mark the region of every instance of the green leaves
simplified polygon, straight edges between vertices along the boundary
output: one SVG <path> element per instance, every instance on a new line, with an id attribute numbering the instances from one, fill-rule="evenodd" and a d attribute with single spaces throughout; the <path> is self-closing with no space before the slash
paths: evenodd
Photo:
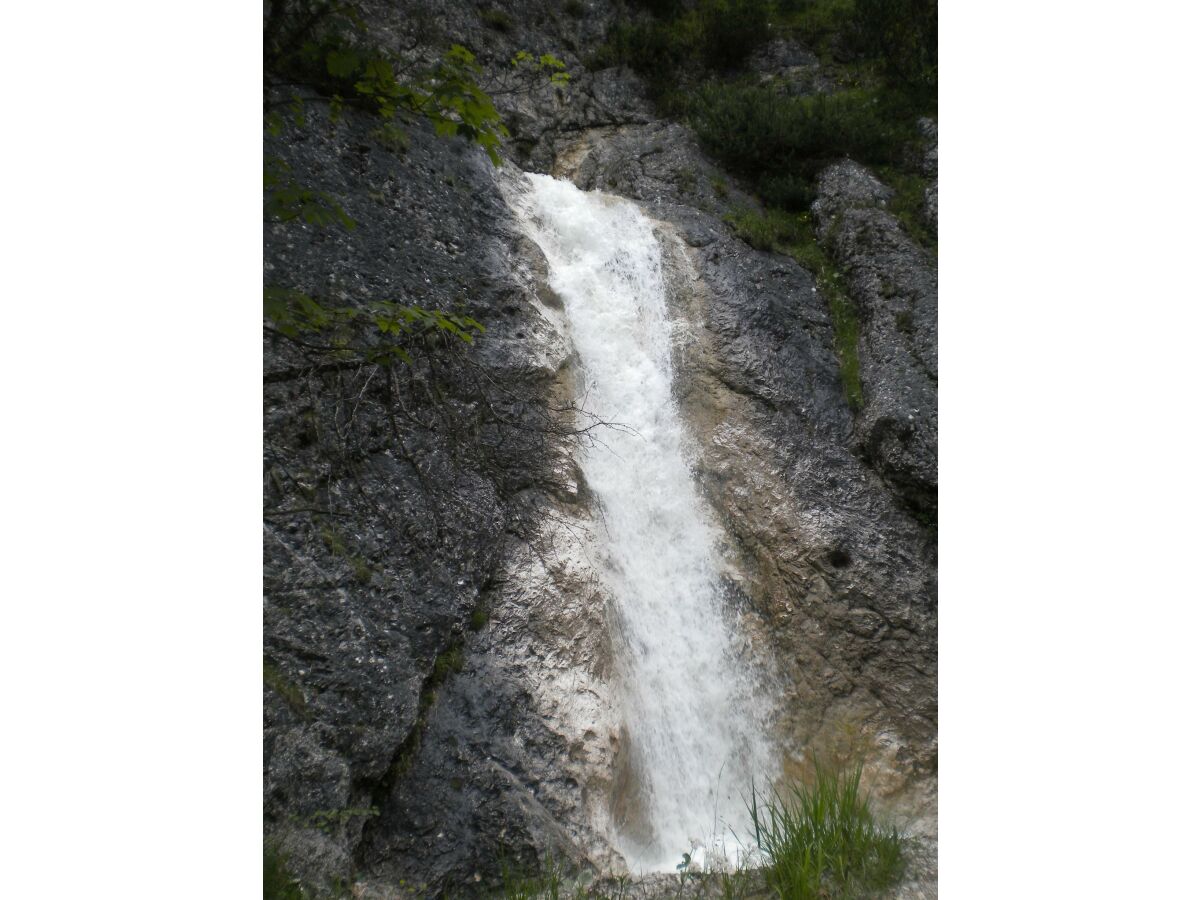
<path id="1" fill-rule="evenodd" d="M 566 64 L 560 59 L 548 53 L 535 58 L 533 54 L 522 49 L 515 55 L 511 61 L 512 66 L 519 69 L 524 68 L 540 74 L 550 74 L 550 83 L 556 86 L 563 87 L 569 82 L 570 76 L 566 69 Z"/>
<path id="2" fill-rule="evenodd" d="M 276 157 L 265 157 L 264 162 L 264 217 L 278 221 L 288 221 L 296 219 L 321 227 L 339 224 L 348 231 L 354 231 L 356 223 L 330 194 L 302 186 L 290 175 L 290 168 L 283 160 Z"/>
<path id="3" fill-rule="evenodd" d="M 390 364 L 398 360 L 410 365 L 413 357 L 402 343 L 430 334 L 446 333 L 468 344 L 473 343 L 475 334 L 484 332 L 484 326 L 472 317 L 385 301 L 374 301 L 365 308 L 327 306 L 302 291 L 268 285 L 264 290 L 264 315 L 273 329 L 284 336 L 325 352 L 333 359 L 360 359 L 367 362 Z"/>
<path id="4" fill-rule="evenodd" d="M 326 65 L 328 73 L 335 78 L 343 79 L 351 77 L 359 68 L 362 63 L 360 55 L 352 49 L 346 48 L 337 48 L 329 51 L 326 56 Z"/>
<path id="5" fill-rule="evenodd" d="M 311 814 L 305 819 L 300 820 L 305 827 L 313 828 L 331 834 L 339 827 L 344 825 L 353 818 L 360 817 L 366 818 L 380 816 L 379 809 L 373 806 L 365 808 L 351 808 L 319 810 Z"/>
<path id="6" fill-rule="evenodd" d="M 426 118 L 440 137 L 462 137 L 481 146 L 495 166 L 500 166 L 502 139 L 510 135 L 491 97 L 478 83 L 483 71 L 474 54 L 461 44 L 452 45 L 432 67 L 402 82 L 397 77 L 393 59 L 384 53 L 350 45 L 343 36 L 328 33 L 319 39 L 305 42 L 297 55 L 312 75 L 304 81 L 329 98 L 329 118 L 336 123 L 347 100 L 338 91 L 345 91 L 352 101 L 373 109 L 383 120 Z M 328 222 L 331 207 L 318 197 L 289 195 L 277 198 L 271 213 L 282 220 L 299 217 L 318 225 Z M 547 75 L 554 86 L 563 87 L 570 81 L 565 62 L 549 53 L 536 57 L 530 51 L 519 51 L 511 65 L 530 74 Z M 296 127 L 305 125 L 305 99 L 295 93 L 289 108 Z M 274 113 L 268 116 L 267 129 L 272 136 L 279 136 L 283 129 L 283 120 Z"/>
<path id="7" fill-rule="evenodd" d="M 480 145 L 494 165 L 500 166 L 502 162 L 499 152 L 501 138 L 509 135 L 491 98 L 474 80 L 481 70 L 472 53 L 460 45 L 454 45 L 430 74 L 412 86 L 413 109 L 430 121 L 438 135 L 443 137 L 460 136 Z"/>
<path id="8" fill-rule="evenodd" d="M 301 128 L 305 125 L 306 119 L 305 109 L 302 97 L 297 93 L 293 93 L 292 101 L 289 108 L 292 114 L 294 123 L 297 128 Z"/>

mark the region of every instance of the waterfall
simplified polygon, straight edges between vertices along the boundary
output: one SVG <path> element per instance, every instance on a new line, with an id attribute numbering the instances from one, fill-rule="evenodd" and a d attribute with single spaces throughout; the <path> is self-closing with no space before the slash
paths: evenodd
<path id="1" fill-rule="evenodd" d="M 716 527 L 700 496 L 685 454 L 685 428 L 672 392 L 673 368 L 661 249 L 651 224 L 634 203 L 540 175 L 527 175 L 525 184 L 509 191 L 511 204 L 548 260 L 550 285 L 563 300 L 570 337 L 581 361 L 586 387 L 579 400 L 587 411 L 629 428 L 606 429 L 578 460 L 603 517 L 602 575 L 615 602 L 618 693 L 622 701 L 624 794 L 614 813 L 615 841 L 633 870 L 672 870 L 687 851 L 694 859 L 716 847 L 733 857 L 739 840 L 748 843 L 746 806 L 751 778 L 768 779 L 772 775 L 758 693 L 745 663 L 738 660 L 736 637 L 719 588 Z"/>

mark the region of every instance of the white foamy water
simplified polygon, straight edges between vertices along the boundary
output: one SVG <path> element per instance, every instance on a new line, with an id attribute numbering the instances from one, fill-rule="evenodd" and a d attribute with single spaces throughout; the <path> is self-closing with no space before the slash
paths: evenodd
<path id="1" fill-rule="evenodd" d="M 510 202 L 549 261 L 551 285 L 564 302 L 571 337 L 581 361 L 587 386 L 580 399 L 591 413 L 628 426 L 633 432 L 605 429 L 599 444 L 581 453 L 580 464 L 602 511 L 606 537 L 602 573 L 616 602 L 618 664 L 629 777 L 613 813 L 618 846 L 635 870 L 672 870 L 684 853 L 724 843 L 732 857 L 737 837 L 747 840 L 745 800 L 753 776 L 761 783 L 773 773 L 752 678 L 735 654 L 736 642 L 722 604 L 717 577 L 716 538 L 685 457 L 684 428 L 672 391 L 671 339 L 659 245 L 649 220 L 629 201 L 580 189 L 547 176 L 527 175 L 528 188 L 512 191 Z"/>

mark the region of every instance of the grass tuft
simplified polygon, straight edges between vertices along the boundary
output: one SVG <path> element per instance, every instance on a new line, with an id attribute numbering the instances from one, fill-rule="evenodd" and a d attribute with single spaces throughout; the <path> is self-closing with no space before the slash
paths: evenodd
<path id="1" fill-rule="evenodd" d="M 263 678 L 264 684 L 282 698 L 295 713 L 305 719 L 311 718 L 302 689 L 288 678 L 280 668 L 264 659 L 263 666 Z"/>
<path id="2" fill-rule="evenodd" d="M 902 841 L 897 829 L 878 824 L 860 790 L 862 764 L 837 773 L 818 766 L 812 785 L 795 785 L 785 794 L 753 795 L 750 806 L 755 842 L 768 861 L 763 873 L 774 895 L 791 900 L 856 897 L 879 891 L 898 882 L 903 873 Z"/>
<path id="3" fill-rule="evenodd" d="M 288 870 L 286 857 L 274 847 L 264 845 L 263 879 L 264 883 L 264 900 L 305 900 L 306 896 L 298 880 Z"/>
<path id="4" fill-rule="evenodd" d="M 925 193 L 930 183 L 926 177 L 893 167 L 882 167 L 877 171 L 883 181 L 893 188 L 895 193 L 887 205 L 889 209 L 912 238 L 924 247 L 937 253 L 937 237 L 930 227 L 925 216 Z"/>
<path id="5" fill-rule="evenodd" d="M 513 21 L 509 15 L 503 11 L 498 9 L 487 9 L 480 13 L 481 18 L 487 28 L 503 33 L 508 33 L 512 31 L 514 27 Z"/>
<path id="6" fill-rule="evenodd" d="M 564 866 L 548 856 L 535 874 L 524 873 L 512 866 L 505 860 L 501 861 L 503 896 L 506 900 L 558 900 L 566 895 Z"/>

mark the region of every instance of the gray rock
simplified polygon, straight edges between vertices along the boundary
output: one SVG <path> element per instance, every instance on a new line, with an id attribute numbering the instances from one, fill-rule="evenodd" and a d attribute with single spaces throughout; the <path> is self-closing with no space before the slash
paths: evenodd
<path id="1" fill-rule="evenodd" d="M 918 123 L 926 143 L 922 161 L 922 169 L 924 174 L 932 180 L 925 193 L 925 219 L 936 235 L 938 225 L 937 208 L 938 186 L 938 147 L 937 124 L 936 119 L 922 118 Z"/>
<path id="2" fill-rule="evenodd" d="M 827 167 L 818 177 L 818 196 L 811 208 L 818 231 L 822 238 L 826 237 L 840 216 L 851 209 L 870 208 L 884 208 L 895 192 L 882 182 L 866 168 L 850 160 L 846 160 Z"/>
<path id="3" fill-rule="evenodd" d="M 923 521 L 936 519 L 937 487 L 937 281 L 935 260 L 906 234 L 895 217 L 881 207 L 890 194 L 882 184 L 859 165 L 846 161 L 827 168 L 819 177 L 819 195 L 812 207 L 819 231 L 848 277 L 848 287 L 861 323 L 860 354 L 865 407 L 855 422 L 856 446 Z"/>

